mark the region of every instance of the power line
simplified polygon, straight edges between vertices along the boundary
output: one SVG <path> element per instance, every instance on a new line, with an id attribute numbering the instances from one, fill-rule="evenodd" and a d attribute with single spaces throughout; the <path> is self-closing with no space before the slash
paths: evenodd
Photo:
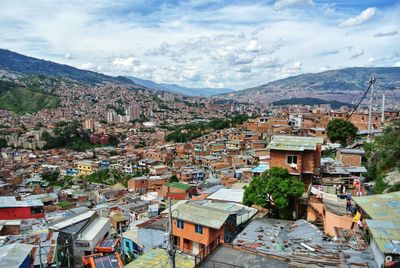
<path id="1" fill-rule="evenodd" d="M 344 121 L 348 121 L 353 114 L 358 108 L 361 103 L 364 99 L 368 93 L 373 84 L 376 82 L 376 78 L 371 78 L 369 81 L 369 85 L 367 89 L 360 100 L 355 107 L 352 112 L 348 115 L 346 120 Z"/>

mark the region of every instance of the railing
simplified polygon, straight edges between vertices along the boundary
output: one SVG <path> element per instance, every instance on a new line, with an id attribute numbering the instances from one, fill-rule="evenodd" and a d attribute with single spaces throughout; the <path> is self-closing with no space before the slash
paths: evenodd
<path id="1" fill-rule="evenodd" d="M 207 268 L 245 268 L 242 266 L 240 266 L 226 263 L 212 260 L 206 260 L 202 262 L 200 266 L 196 265 L 196 267 Z"/>
<path id="2" fill-rule="evenodd" d="M 209 245 L 204 248 L 201 249 L 199 253 L 195 256 L 195 267 L 198 267 L 199 264 L 204 261 L 204 259 L 212 253 L 220 244 L 219 240 L 220 238 L 218 237 L 212 241 Z"/>

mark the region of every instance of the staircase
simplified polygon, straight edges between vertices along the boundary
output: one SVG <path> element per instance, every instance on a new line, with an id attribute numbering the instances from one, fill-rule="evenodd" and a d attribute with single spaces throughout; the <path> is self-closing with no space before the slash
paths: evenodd
<path id="1" fill-rule="evenodd" d="M 324 222 L 323 215 L 314 207 L 312 203 L 309 203 L 309 205 L 311 208 L 317 220 L 313 221 L 314 226 L 315 225 L 322 231 L 324 231 Z"/>

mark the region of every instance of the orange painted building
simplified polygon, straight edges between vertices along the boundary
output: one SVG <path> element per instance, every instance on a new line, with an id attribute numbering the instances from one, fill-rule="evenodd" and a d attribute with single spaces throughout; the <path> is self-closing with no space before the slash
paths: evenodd
<path id="1" fill-rule="evenodd" d="M 225 230 L 228 218 L 229 218 L 229 213 L 193 204 L 183 204 L 172 212 L 173 222 L 172 231 L 174 244 L 180 250 L 193 255 L 201 254 L 208 255 L 217 245 L 224 243 Z"/>
<path id="2" fill-rule="evenodd" d="M 326 235 L 335 236 L 334 227 L 337 227 L 347 229 L 351 229 L 353 221 L 352 215 L 346 212 L 345 207 L 345 203 L 341 202 L 331 202 L 323 201 L 319 199 L 314 196 L 311 196 L 308 203 L 307 212 L 307 220 L 316 224 L 320 226 L 323 230 Z"/>

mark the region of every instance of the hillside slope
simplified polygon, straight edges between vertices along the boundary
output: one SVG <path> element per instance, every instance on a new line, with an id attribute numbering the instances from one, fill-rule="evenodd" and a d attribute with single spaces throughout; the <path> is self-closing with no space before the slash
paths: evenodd
<path id="1" fill-rule="evenodd" d="M 43 109 L 52 108 L 56 108 L 59 102 L 59 98 L 52 94 L 43 91 L 35 90 L 13 82 L 3 81 L 0 80 L 0 109 L 10 110 L 20 114 L 31 113 L 36 112 Z"/>
<path id="2" fill-rule="evenodd" d="M 1 70 L 24 75 L 42 75 L 60 77 L 71 79 L 87 84 L 93 84 L 105 82 L 112 82 L 121 83 L 134 84 L 131 80 L 124 77 L 114 77 L 90 71 L 80 69 L 66 65 L 56 63 L 27 56 L 18 53 L 3 49 L 0 49 L 0 70 Z"/>
<path id="3" fill-rule="evenodd" d="M 367 88 L 370 77 L 377 77 L 376 89 L 381 91 L 384 90 L 387 95 L 394 101 L 400 100 L 400 67 L 377 67 L 371 68 L 355 67 L 316 73 L 304 74 L 274 81 L 255 87 L 220 95 L 215 97 L 224 99 L 228 98 L 240 100 L 256 100 L 265 101 L 271 103 L 278 100 L 296 98 L 317 98 L 340 101 L 349 103 L 353 102 L 360 97 L 361 92 Z"/>

